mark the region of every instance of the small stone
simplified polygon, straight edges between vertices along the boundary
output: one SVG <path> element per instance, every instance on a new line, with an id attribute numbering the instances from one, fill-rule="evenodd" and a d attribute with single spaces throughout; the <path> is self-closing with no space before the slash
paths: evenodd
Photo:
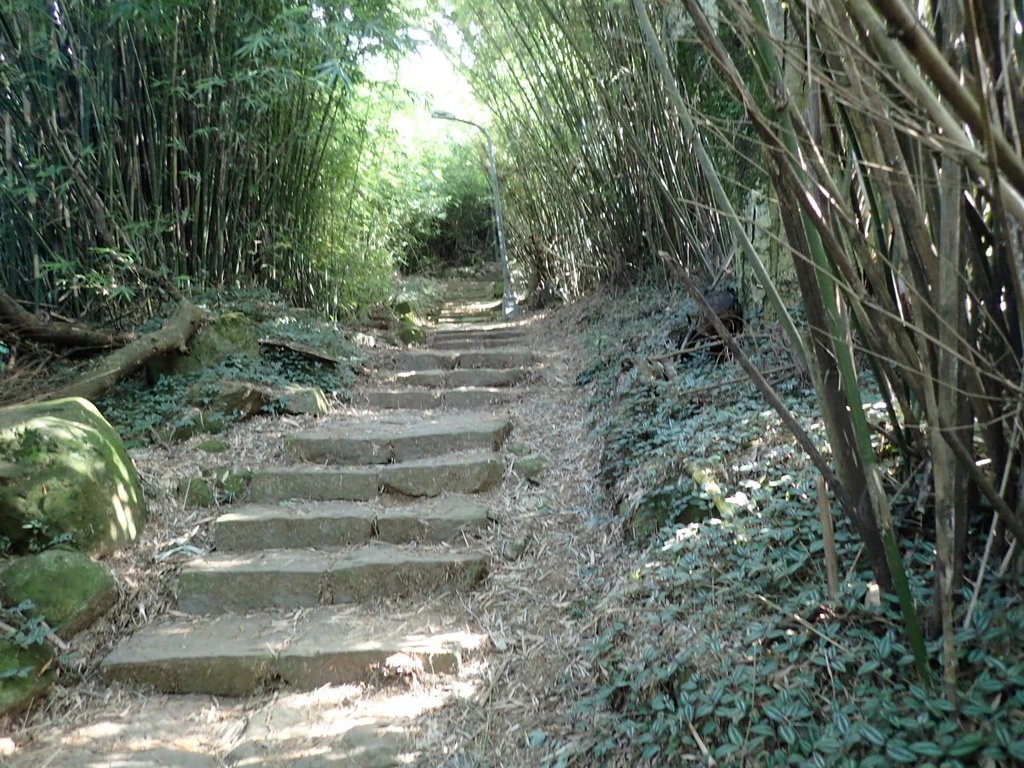
<path id="1" fill-rule="evenodd" d="M 519 558 L 525 553 L 529 543 L 529 540 L 526 536 L 509 541 L 504 548 L 503 554 L 507 560 L 515 560 Z"/>
<path id="2" fill-rule="evenodd" d="M 214 454 L 221 453 L 229 451 L 231 447 L 229 443 L 223 440 L 215 439 L 211 439 L 203 442 L 198 445 L 198 449 L 204 452 Z"/>
<path id="3" fill-rule="evenodd" d="M 294 415 L 312 415 L 319 416 L 327 414 L 331 408 L 322 390 L 318 387 L 291 387 L 278 394 L 283 406 L 282 410 L 286 413 Z"/>
<path id="4" fill-rule="evenodd" d="M 547 462 L 546 458 L 538 454 L 529 454 L 514 460 L 512 466 L 516 473 L 521 477 L 527 480 L 533 480 L 541 474 L 547 467 Z"/>

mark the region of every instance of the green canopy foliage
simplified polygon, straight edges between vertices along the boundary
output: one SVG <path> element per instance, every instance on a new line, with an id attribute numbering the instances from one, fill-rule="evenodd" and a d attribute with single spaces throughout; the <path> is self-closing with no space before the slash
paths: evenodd
<path id="1" fill-rule="evenodd" d="M 395 263 L 422 266 L 439 250 L 448 260 L 462 260 L 486 245 L 486 180 L 472 165 L 473 153 L 427 142 L 400 143 L 390 122 L 395 113 L 418 111 L 421 123 L 429 114 L 403 90 L 365 77 L 374 62 L 398 60 L 415 46 L 408 32 L 420 10 L 384 0 L 305 5 L 279 0 L 175 3 L 66 0 L 49 4 L 22 3 L 0 9 L 0 97 L 3 101 L 3 172 L 0 176 L 0 287 L 15 297 L 74 315 L 114 321 L 161 285 L 269 287 L 296 302 L 337 316 L 384 299 L 390 291 Z M 463 220 L 464 241 L 452 243 L 439 223 Z"/>

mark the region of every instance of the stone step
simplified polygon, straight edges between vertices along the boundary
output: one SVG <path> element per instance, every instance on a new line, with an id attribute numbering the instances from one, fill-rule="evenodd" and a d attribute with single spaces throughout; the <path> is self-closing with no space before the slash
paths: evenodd
<path id="1" fill-rule="evenodd" d="M 312 611 L 179 619 L 150 624 L 120 644 L 103 661 L 100 668 L 106 679 L 141 684 L 165 693 L 184 693 L 242 697 L 272 688 L 311 690 L 326 684 L 354 684 L 373 681 L 389 658 L 401 655 L 421 664 L 427 673 L 456 674 L 465 658 L 483 650 L 487 637 L 439 617 L 429 617 L 419 613 L 409 616 L 380 616 L 357 608 L 323 607 Z"/>
<path id="2" fill-rule="evenodd" d="M 501 369 L 527 367 L 539 361 L 538 356 L 529 350 L 510 348 L 495 348 L 479 350 L 412 350 L 399 353 L 395 359 L 394 368 L 399 371 L 444 370 L 479 368 Z"/>
<path id="3" fill-rule="evenodd" d="M 469 336 L 465 338 L 456 337 L 449 339 L 435 337 L 430 341 L 429 346 L 432 350 L 453 351 L 476 351 L 494 349 L 502 349 L 514 344 L 522 344 L 526 337 L 520 336 L 505 338 L 490 339 L 486 337 L 480 338 Z"/>
<path id="4" fill-rule="evenodd" d="M 399 419 L 394 417 L 348 420 L 343 423 L 288 435 L 285 439 L 285 448 L 288 455 L 301 461 L 338 464 L 381 464 L 406 461 L 471 450 L 498 450 L 513 429 L 509 417 L 494 417 L 477 414 L 453 414 L 438 416 L 424 420 Z"/>
<path id="5" fill-rule="evenodd" d="M 492 324 L 472 327 L 454 325 L 450 326 L 439 326 L 431 333 L 429 346 L 438 349 L 451 349 L 448 345 L 453 343 L 474 344 L 478 348 L 490 348 L 514 345 L 524 344 L 527 336 L 525 329 L 518 326 L 510 326 L 503 324 Z"/>
<path id="6" fill-rule="evenodd" d="M 521 396 L 521 390 L 509 388 L 483 387 L 462 387 L 454 389 L 377 389 L 361 391 L 354 396 L 354 403 L 376 409 L 414 409 L 418 410 L 439 409 L 476 409 L 510 402 Z"/>
<path id="7" fill-rule="evenodd" d="M 467 297 L 460 297 L 455 299 L 449 298 L 442 302 L 441 313 L 449 313 L 455 315 L 461 315 L 479 313 L 496 312 L 500 313 L 502 306 L 501 298 L 494 298 L 493 293 L 489 296 L 484 296 L 479 299 L 471 299 Z"/>
<path id="8" fill-rule="evenodd" d="M 474 325 L 460 328 L 457 324 L 435 329 L 434 335 L 439 338 L 456 336 L 461 337 L 471 336 L 478 337 L 494 337 L 522 335 L 526 333 L 526 327 L 520 323 L 513 323 L 497 321 L 488 326 Z"/>
<path id="9" fill-rule="evenodd" d="M 372 544 L 361 548 L 334 550 L 276 549 L 250 553 L 217 553 L 188 564 L 177 577 L 178 610 L 191 614 L 236 613 L 274 608 L 296 608 L 359 602 L 382 598 L 407 598 L 424 595 L 446 587 L 463 590 L 473 587 L 487 574 L 488 562 L 486 554 L 477 551 L 409 548 L 382 544 Z"/>
<path id="10" fill-rule="evenodd" d="M 477 493 L 491 489 L 500 482 L 504 473 L 504 459 L 495 453 L 478 451 L 470 453 L 424 459 L 382 466 L 381 478 L 384 490 L 415 497 L 434 497 L 446 492 L 459 493 Z"/>
<path id="11" fill-rule="evenodd" d="M 461 540 L 463 536 L 484 530 L 489 525 L 488 506 L 464 496 L 444 496 L 395 506 L 375 503 L 289 501 L 278 504 L 247 504 L 236 507 L 216 520 L 214 528 L 215 547 L 220 552 L 283 548 L 326 548 L 363 544 L 375 539 L 390 543 L 441 543 Z"/>
<path id="12" fill-rule="evenodd" d="M 246 498 L 250 502 L 274 502 L 288 499 L 366 501 L 374 499 L 381 493 L 380 469 L 376 467 L 341 467 L 301 466 L 269 467 L 255 471 L 249 485 Z"/>
<path id="13" fill-rule="evenodd" d="M 252 503 L 278 502 L 289 499 L 325 501 L 371 501 L 383 492 L 389 491 L 409 496 L 437 496 L 443 493 L 476 493 L 490 489 L 500 481 L 504 471 L 504 462 L 500 456 L 490 451 L 476 451 L 428 458 L 388 465 L 343 467 L 308 465 L 265 468 L 254 472 L 245 500 Z"/>
<path id="14" fill-rule="evenodd" d="M 500 313 L 493 313 L 489 312 L 485 313 L 463 314 L 455 315 L 443 312 L 437 316 L 437 320 L 439 327 L 450 326 L 448 327 L 478 326 L 482 327 L 491 325 L 500 321 L 501 317 Z"/>
<path id="15" fill-rule="evenodd" d="M 480 368 L 464 368 L 466 369 L 413 371 L 400 372 L 382 375 L 382 380 L 397 384 L 435 388 L 490 387 L 508 387 L 525 381 L 529 375 L 526 370 L 519 368 L 496 369 Z"/>

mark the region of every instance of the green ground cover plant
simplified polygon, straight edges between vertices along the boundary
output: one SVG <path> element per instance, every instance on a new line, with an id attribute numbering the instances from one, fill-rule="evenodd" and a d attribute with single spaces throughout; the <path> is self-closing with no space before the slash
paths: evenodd
<path id="1" fill-rule="evenodd" d="M 664 355 L 686 306 L 679 296 L 638 292 L 627 312 L 591 335 L 592 362 L 580 378 L 589 391 L 596 433 L 603 442 L 602 478 L 624 526 L 634 535 L 637 509 L 660 504 L 663 524 L 638 539 L 635 566 L 628 588 L 612 597 L 586 650 L 594 671 L 593 685 L 579 696 L 574 715 L 579 741 L 552 759 L 549 764 L 662 765 L 700 757 L 717 765 L 922 766 L 1011 765 L 1024 759 L 1024 657 L 1015 639 L 1024 629 L 1024 596 L 1015 573 L 987 580 L 969 626 L 958 626 L 957 643 L 961 682 L 953 698 L 942 698 L 920 684 L 894 597 L 865 602 L 873 576 L 864 561 L 860 539 L 841 515 L 834 522 L 840 577 L 837 599 L 829 599 L 814 470 L 752 386 L 729 384 L 741 374 L 736 364 L 699 354 L 674 359 L 676 377 L 623 385 L 623 371 L 634 361 Z M 887 485 L 900 515 L 900 547 L 915 599 L 924 605 L 930 598 L 933 545 L 918 513 L 921 476 L 906 471 L 896 451 L 883 460 Z M 824 447 L 824 432 L 809 382 L 792 371 L 778 384 L 788 406 Z M 693 483 L 688 470 L 696 466 L 713 475 L 730 505 L 725 515 Z M 749 342 L 743 346 L 768 370 L 775 354 L 770 344 Z M 869 408 L 869 420 L 884 427 L 887 412 L 881 404 Z M 928 640 L 929 656 L 938 673 L 941 639 Z M 697 501 L 707 516 L 694 523 L 682 518 Z"/>

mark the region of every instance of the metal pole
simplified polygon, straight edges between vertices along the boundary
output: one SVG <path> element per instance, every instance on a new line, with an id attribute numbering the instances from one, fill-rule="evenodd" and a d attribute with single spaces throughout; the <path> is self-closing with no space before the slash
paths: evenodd
<path id="1" fill-rule="evenodd" d="M 514 296 L 506 246 L 500 191 L 497 173 L 494 146 L 488 131 L 477 123 L 457 117 L 450 112 L 434 111 L 431 116 L 436 119 L 442 119 L 466 124 L 476 128 L 482 133 L 485 139 L 488 153 L 490 179 L 492 190 L 493 209 L 497 234 L 497 245 L 499 262 L 502 270 L 503 282 L 502 313 L 505 318 L 510 318 L 518 314 L 519 309 Z"/>

